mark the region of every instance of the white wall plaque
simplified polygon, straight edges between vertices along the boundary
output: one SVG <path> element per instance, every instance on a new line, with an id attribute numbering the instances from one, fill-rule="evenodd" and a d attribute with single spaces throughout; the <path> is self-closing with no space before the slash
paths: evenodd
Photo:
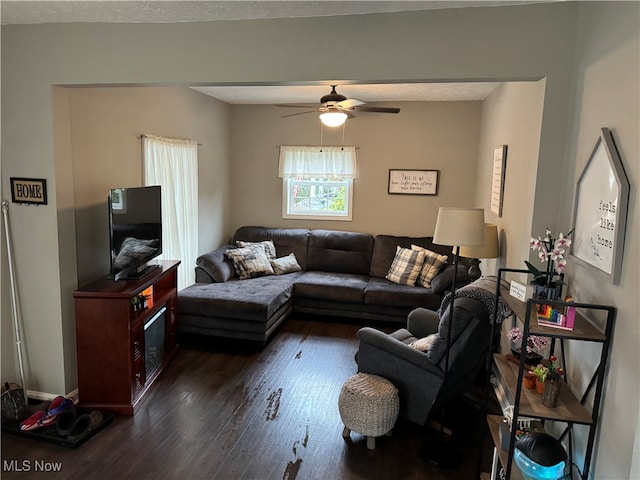
<path id="1" fill-rule="evenodd" d="M 609 129 L 602 128 L 601 133 L 577 182 L 574 210 L 574 231 L 570 254 L 579 263 L 615 284 L 619 282 L 626 226 L 626 221 L 629 192 L 629 183 Z"/>

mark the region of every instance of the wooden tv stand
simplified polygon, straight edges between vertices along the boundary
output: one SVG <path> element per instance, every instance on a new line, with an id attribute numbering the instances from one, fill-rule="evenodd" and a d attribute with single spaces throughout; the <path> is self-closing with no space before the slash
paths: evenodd
<path id="1" fill-rule="evenodd" d="M 176 337 L 177 273 L 178 261 L 157 261 L 158 267 L 140 279 L 116 281 L 102 278 L 74 291 L 77 350 L 79 403 L 81 407 L 103 410 L 125 415 L 134 415 L 154 381 L 166 368 L 179 350 Z M 145 336 L 144 325 L 156 316 L 166 306 L 164 314 L 164 350 L 152 371 L 145 371 Z M 150 288 L 154 289 L 146 308 L 135 311 L 132 300 Z"/>

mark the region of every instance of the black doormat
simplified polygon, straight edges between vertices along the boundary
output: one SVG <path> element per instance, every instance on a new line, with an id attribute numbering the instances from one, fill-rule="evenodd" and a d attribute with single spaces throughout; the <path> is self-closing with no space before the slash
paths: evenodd
<path id="1" fill-rule="evenodd" d="M 38 440 L 45 441 L 69 448 L 76 448 L 101 431 L 109 425 L 115 417 L 113 413 L 101 412 L 103 418 L 102 422 L 92 429 L 76 438 L 70 439 L 65 436 L 58 435 L 55 423 L 32 431 L 22 431 L 19 427 L 19 422 L 3 422 L 1 431 L 21 436 Z M 78 416 L 85 414 L 89 414 L 92 410 L 77 409 Z"/>

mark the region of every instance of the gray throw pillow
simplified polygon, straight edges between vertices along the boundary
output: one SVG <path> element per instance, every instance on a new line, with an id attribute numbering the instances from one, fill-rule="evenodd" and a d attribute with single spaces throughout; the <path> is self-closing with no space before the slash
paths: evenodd
<path id="1" fill-rule="evenodd" d="M 270 262 L 275 274 L 279 275 L 301 271 L 302 270 L 293 252 L 288 255 L 280 258 L 274 259 L 270 259 Z"/>
<path id="2" fill-rule="evenodd" d="M 276 254 L 276 249 L 274 244 L 272 240 L 266 240 L 259 242 L 254 242 L 236 241 L 236 245 L 241 248 L 248 247 L 252 247 L 257 246 L 263 248 L 266 255 L 268 259 L 275 259 L 277 255 Z"/>

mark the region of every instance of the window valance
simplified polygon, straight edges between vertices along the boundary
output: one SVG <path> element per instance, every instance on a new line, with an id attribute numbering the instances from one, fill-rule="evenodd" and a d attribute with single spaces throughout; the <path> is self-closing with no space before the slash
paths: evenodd
<path id="1" fill-rule="evenodd" d="M 278 177 L 283 178 L 307 178 L 328 177 L 335 180 L 353 179 L 357 177 L 356 147 L 321 147 L 299 146 L 280 146 L 279 167 Z"/>

